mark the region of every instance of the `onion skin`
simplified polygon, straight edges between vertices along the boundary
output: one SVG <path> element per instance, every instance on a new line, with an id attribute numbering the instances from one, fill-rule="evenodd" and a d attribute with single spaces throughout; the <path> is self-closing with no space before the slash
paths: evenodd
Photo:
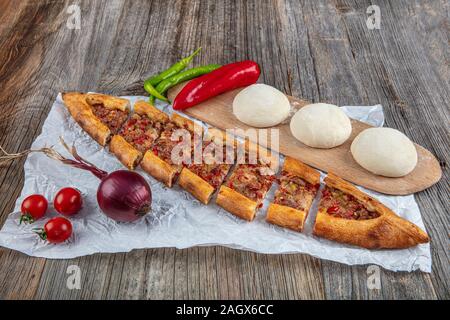
<path id="1" fill-rule="evenodd" d="M 97 191 L 97 201 L 103 213 L 112 219 L 119 222 L 132 222 L 139 219 L 150 211 L 152 198 L 150 186 L 144 178 L 136 172 L 125 170 L 117 170 L 105 176 L 102 180 Z"/>

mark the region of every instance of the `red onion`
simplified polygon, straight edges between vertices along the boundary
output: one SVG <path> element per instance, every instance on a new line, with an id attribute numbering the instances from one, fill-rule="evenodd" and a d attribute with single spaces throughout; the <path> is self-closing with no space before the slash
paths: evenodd
<path id="1" fill-rule="evenodd" d="M 127 170 L 118 170 L 104 176 L 97 190 L 97 201 L 102 211 L 109 217 L 117 221 L 126 222 L 135 221 L 144 215 L 150 210 L 151 200 L 152 200 L 150 187 L 146 181 L 142 176 L 135 172 Z"/>
<path id="2" fill-rule="evenodd" d="M 27 150 L 17 154 L 9 154 L 5 152 L 5 156 L 0 157 L 0 160 L 7 161 L 24 156 L 32 152 L 41 152 L 53 159 L 58 160 L 63 163 L 81 169 L 89 171 L 102 181 L 97 189 L 97 200 L 100 207 L 104 214 L 113 219 L 120 222 L 131 222 L 140 218 L 150 211 L 152 198 L 150 186 L 142 176 L 135 172 L 127 170 L 119 170 L 109 173 L 96 167 L 96 166 L 80 157 L 73 145 L 70 149 L 65 142 L 61 139 L 63 146 L 71 153 L 75 160 L 66 158 L 52 148 L 47 147 L 35 150 Z"/>
<path id="3" fill-rule="evenodd" d="M 94 165 L 81 158 L 73 146 L 70 150 L 64 142 L 63 144 L 66 148 L 73 156 L 76 160 L 65 159 L 64 163 L 89 171 L 99 178 L 101 182 L 97 190 L 97 200 L 100 207 L 104 214 L 116 221 L 123 222 L 131 222 L 136 220 L 148 213 L 151 207 L 151 190 L 149 184 L 142 176 L 135 172 L 127 170 L 119 170 L 109 173 L 98 168 Z"/>

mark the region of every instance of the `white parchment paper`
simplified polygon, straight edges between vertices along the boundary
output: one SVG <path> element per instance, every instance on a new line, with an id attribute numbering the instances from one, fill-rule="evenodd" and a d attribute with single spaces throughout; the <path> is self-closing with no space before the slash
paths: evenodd
<path id="1" fill-rule="evenodd" d="M 264 205 L 253 222 L 249 223 L 237 218 L 215 205 L 214 199 L 206 206 L 200 203 L 177 186 L 171 189 L 165 187 L 140 169 L 137 170 L 150 182 L 153 198 L 152 213 L 136 223 L 117 223 L 102 214 L 96 203 L 96 192 L 99 180 L 90 173 L 63 165 L 41 154 L 30 154 L 25 163 L 25 181 L 21 196 L 17 199 L 14 212 L 10 214 L 0 232 L 0 245 L 33 256 L 57 259 L 66 259 L 101 252 L 127 252 L 133 249 L 167 247 L 186 248 L 194 246 L 222 245 L 233 248 L 269 254 L 292 253 L 304 253 L 317 257 L 351 265 L 362 264 L 376 264 L 393 271 L 410 271 L 419 269 L 425 272 L 431 272 L 431 257 L 429 244 L 420 245 L 413 248 L 401 250 L 369 250 L 341 244 L 315 237 L 311 233 L 317 199 L 308 218 L 304 233 L 299 233 L 267 224 L 264 220 L 268 203 L 272 198 L 277 185 L 273 185 Z M 77 187 L 83 194 L 84 206 L 80 213 L 71 219 L 74 230 L 74 236 L 64 244 L 52 245 L 41 240 L 31 230 L 36 227 L 42 227 L 46 220 L 40 220 L 31 225 L 18 225 L 20 205 L 23 199 L 30 194 L 39 193 L 47 197 L 51 202 L 58 189 L 69 186 Z M 34 142 L 31 148 L 38 148 L 53 145 L 60 153 L 67 154 L 59 143 L 58 137 L 62 136 L 69 143 L 74 142 L 81 156 L 108 172 L 123 168 L 118 160 L 92 140 L 71 118 L 59 94 L 43 126 L 42 132 Z M 401 216 L 424 228 L 420 212 L 413 195 L 407 196 L 387 196 L 362 189 L 378 199 Z M 350 117 L 378 126 L 383 126 L 384 117 L 381 105 L 366 107 L 362 106 L 342 107 Z M 166 112 L 172 112 L 169 105 L 157 105 Z M 48 217 L 56 216 L 54 209 L 50 204 Z M 131 100 L 133 106 L 135 101 L 145 97 L 124 97 Z"/>

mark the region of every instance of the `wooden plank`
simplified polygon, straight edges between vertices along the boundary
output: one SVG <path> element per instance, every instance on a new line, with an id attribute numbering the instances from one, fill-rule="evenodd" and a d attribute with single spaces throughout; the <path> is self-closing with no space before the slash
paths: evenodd
<path id="1" fill-rule="evenodd" d="M 191 255 L 187 258 L 194 260 L 198 258 L 198 277 L 188 277 L 193 280 L 189 281 L 189 285 L 196 294 L 198 289 L 199 299 L 219 299 L 220 295 L 219 288 L 219 284 L 223 282 L 223 278 L 219 278 L 217 271 L 220 267 L 217 262 L 217 247 L 206 247 L 202 248 L 197 248 L 197 254 L 194 256 Z M 195 268 L 196 264 L 189 264 L 194 266 L 189 274 L 195 274 Z"/>
<path id="2" fill-rule="evenodd" d="M 43 269 L 45 265 L 45 259 L 31 258 L 21 253 L 1 248 L 0 251 L 0 273 L 3 277 L 0 277 L 0 295 L 1 299 L 10 299 L 14 300 L 29 299 L 33 299 L 37 291 Z"/>
<path id="3" fill-rule="evenodd" d="M 291 133 L 288 122 L 269 128 L 279 131 L 279 142 L 275 144 L 281 154 L 295 158 L 322 171 L 334 173 L 351 182 L 382 193 L 394 195 L 407 195 L 426 189 L 439 181 L 442 175 L 441 169 L 438 160 L 427 150 L 415 143 L 418 159 L 417 164 L 413 171 L 404 177 L 390 178 L 374 174 L 361 167 L 353 158 L 350 151 L 350 147 L 355 137 L 364 130 L 373 127 L 362 122 L 352 119 L 352 132 L 347 141 L 339 146 L 329 149 L 312 148 L 298 141 Z M 213 126 L 224 130 L 231 129 L 238 129 L 243 131 L 236 131 L 237 134 L 250 139 L 269 148 L 272 142 L 269 136 L 263 143 L 251 135 L 246 135 L 248 131 L 254 128 L 241 122 L 233 115 L 232 106 L 234 98 L 242 89 L 237 89 L 209 99 L 195 106 L 182 111 L 186 114 Z M 304 100 L 288 96 L 291 105 L 299 109 L 310 103 Z M 169 90 L 169 99 L 173 100 L 186 84 L 182 84 Z"/>
<path id="4" fill-rule="evenodd" d="M 171 286 L 171 283 L 164 283 L 165 278 L 163 278 L 164 263 L 165 249 L 160 249 L 156 250 L 147 250 L 146 269 L 146 284 L 145 295 L 142 297 L 145 299 L 161 299 L 165 297 L 164 292 L 167 286 Z"/>

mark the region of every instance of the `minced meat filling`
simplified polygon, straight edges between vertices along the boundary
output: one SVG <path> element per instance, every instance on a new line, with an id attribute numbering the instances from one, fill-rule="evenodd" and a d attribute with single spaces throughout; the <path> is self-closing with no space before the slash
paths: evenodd
<path id="1" fill-rule="evenodd" d="M 172 122 L 168 122 L 164 127 L 164 131 L 161 133 L 161 137 L 159 138 L 164 139 L 171 140 L 172 134 L 173 136 L 174 131 L 179 129 L 181 129 Z"/>
<path id="2" fill-rule="evenodd" d="M 159 139 L 157 139 L 152 148 L 152 152 L 157 156 L 171 165 L 175 163 L 172 161 L 172 151 L 175 146 L 182 141 L 183 137 L 179 135 L 179 140 L 172 140 L 172 136 L 177 129 L 184 129 L 179 127 L 173 122 L 168 122 L 165 126 L 163 131 L 162 131 Z M 192 142 L 191 144 L 191 150 L 192 148 Z"/>
<path id="3" fill-rule="evenodd" d="M 262 201 L 265 195 L 270 188 L 276 177 L 272 174 L 266 174 L 268 168 L 262 165 L 238 164 L 226 185 L 227 186 L 232 189 L 258 203 L 260 207 L 262 205 Z"/>
<path id="4" fill-rule="evenodd" d="M 162 129 L 162 123 L 158 122 L 154 122 L 145 115 L 133 114 L 132 116 L 122 128 L 119 134 L 128 142 L 141 152 L 145 152 L 145 151 L 150 149 L 152 144 L 158 137 Z"/>
<path id="5" fill-rule="evenodd" d="M 304 210 L 310 207 L 312 202 L 319 187 L 319 185 L 314 185 L 307 182 L 298 176 L 297 176 L 285 171 L 283 171 L 281 176 L 279 180 L 279 189 L 276 191 L 275 196 L 274 203 L 281 205 L 287 206 L 299 210 Z"/>
<path id="6" fill-rule="evenodd" d="M 222 184 L 232 164 L 230 164 L 224 161 L 227 154 L 227 146 L 225 145 L 223 146 L 222 155 L 215 153 L 216 149 L 218 146 L 213 143 L 215 142 L 207 142 L 202 145 L 202 152 L 203 156 L 201 164 L 189 164 L 188 169 L 206 181 L 216 189 Z"/>
<path id="7" fill-rule="evenodd" d="M 103 123 L 108 127 L 113 134 L 117 133 L 122 125 L 126 120 L 128 116 L 128 112 L 122 111 L 122 110 L 106 108 L 103 104 L 95 104 L 91 105 L 94 115 Z"/>
<path id="8" fill-rule="evenodd" d="M 326 186 L 322 192 L 322 198 L 319 206 L 326 209 L 327 213 L 333 216 L 346 219 L 357 220 L 364 220 L 373 219 L 379 217 L 379 214 L 375 211 L 371 211 L 367 209 L 364 205 L 353 196 L 342 191 L 328 186 Z"/>
<path id="9" fill-rule="evenodd" d="M 172 159 L 172 150 L 176 145 L 179 142 L 175 141 L 171 141 L 170 139 L 158 139 L 152 148 L 152 152 L 157 156 L 166 162 L 170 164 L 173 164 Z"/>
<path id="10" fill-rule="evenodd" d="M 226 164 L 208 164 L 202 163 L 204 164 L 193 164 L 188 166 L 188 169 L 206 181 L 216 189 L 221 185 L 227 174 L 230 167 L 230 165 Z"/>

